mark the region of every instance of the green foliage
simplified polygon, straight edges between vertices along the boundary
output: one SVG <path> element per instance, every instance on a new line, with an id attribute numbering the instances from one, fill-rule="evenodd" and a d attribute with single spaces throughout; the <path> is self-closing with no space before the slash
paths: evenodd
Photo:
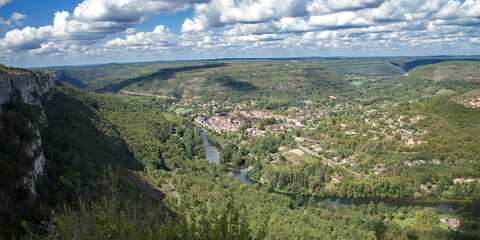
<path id="1" fill-rule="evenodd" d="M 51 220 L 46 225 L 49 234 L 44 239 L 65 239 L 252 239 L 251 231 L 244 214 L 233 205 L 233 199 L 228 200 L 225 206 L 210 208 L 202 206 L 189 216 L 182 210 L 174 212 L 153 205 L 144 199 L 133 200 L 123 198 L 111 184 L 107 189 L 110 194 L 102 196 L 99 200 L 86 203 L 80 199 L 77 206 L 73 208 L 65 206 L 62 211 L 53 215 Z M 31 239 L 34 234 L 26 223 L 22 223 Z M 262 235 L 257 235 L 256 239 L 262 239 Z"/>
<path id="2" fill-rule="evenodd" d="M 44 72 L 45 71 L 39 71 L 28 69 L 22 68 L 8 67 L 2 64 L 0 64 L 0 74 L 17 74 L 22 73 L 37 74 L 45 76 L 52 76 L 52 74 Z"/>
<path id="3" fill-rule="evenodd" d="M 30 191 L 26 185 L 22 184 L 25 177 L 29 177 L 29 173 L 32 169 L 34 159 L 39 155 L 39 150 L 28 152 L 36 136 L 32 129 L 40 127 L 40 120 L 39 122 L 40 111 L 38 108 L 22 102 L 16 101 L 11 101 L 5 103 L 2 107 L 2 112 L 0 120 L 0 175 L 2 179 L 0 186 L 0 226 L 0 236 L 9 236 L 15 234 L 16 230 L 21 229 L 20 221 L 26 219 L 30 219 L 35 215 L 40 213 L 39 209 L 35 207 L 35 201 L 30 195 Z"/>
<path id="4" fill-rule="evenodd" d="M 280 99 L 291 101 L 299 99 L 315 99 L 333 94 L 351 97 L 356 94 L 355 89 L 328 68 L 307 62 L 293 63 L 287 63 L 283 61 L 231 61 L 193 63 L 189 62 L 161 63 L 144 63 L 109 65 L 54 69 L 46 69 L 52 72 L 62 73 L 60 79 L 87 89 L 102 92 L 118 92 L 122 90 L 143 93 L 147 92 L 177 98 L 201 98 L 208 101 L 212 100 L 237 102 L 243 100 L 265 100 Z"/>
<path id="5" fill-rule="evenodd" d="M 156 173 L 161 169 L 181 167 L 188 165 L 195 156 L 203 158 L 205 153 L 199 132 L 178 124 L 184 121 L 168 114 L 170 121 L 165 118 L 162 112 L 148 112 L 130 104 L 122 102 L 112 97 L 90 93 L 57 81 L 57 90 L 50 101 L 44 105 L 47 122 L 42 132 L 42 149 L 47 160 L 44 173 L 36 183 L 37 197 L 33 198 L 22 184 L 17 189 L 16 185 L 31 168 L 34 157 L 27 156 L 24 150 L 34 138 L 28 123 L 37 124 L 39 114 L 37 109 L 27 104 L 16 102 L 7 103 L 3 106 L 2 121 L 0 165 L 3 180 L 1 186 L 2 206 L 1 210 L 2 236 L 16 236 L 25 229 L 20 225 L 20 220 L 27 219 L 34 232 L 39 229 L 39 220 L 57 206 L 77 201 L 79 193 L 89 201 L 95 201 L 102 196 L 102 185 L 101 180 L 104 169 L 109 168 L 115 169 L 117 175 L 123 176 L 120 181 L 123 190 L 122 194 L 128 194 L 136 191 L 127 177 L 130 170 L 143 170 L 148 174 Z"/>
<path id="6" fill-rule="evenodd" d="M 246 123 L 239 127 L 238 130 L 239 133 L 243 133 L 246 129 L 251 128 L 252 128 L 252 124 L 253 123 L 249 122 L 247 123 Z"/>

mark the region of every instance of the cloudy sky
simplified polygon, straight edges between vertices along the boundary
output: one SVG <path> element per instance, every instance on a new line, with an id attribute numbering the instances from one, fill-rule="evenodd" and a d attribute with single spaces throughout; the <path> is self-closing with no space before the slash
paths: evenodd
<path id="1" fill-rule="evenodd" d="M 165 60 L 187 60 L 198 59 L 260 57 L 394 56 L 439 55 L 480 55 L 480 0 L 86 0 L 82 1 L 76 0 L 0 0 L 0 64 L 25 67 Z"/>

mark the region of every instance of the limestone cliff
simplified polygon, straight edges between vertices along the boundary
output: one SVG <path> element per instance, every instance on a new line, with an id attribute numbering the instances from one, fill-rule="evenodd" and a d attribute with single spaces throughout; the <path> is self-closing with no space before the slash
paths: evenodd
<path id="1" fill-rule="evenodd" d="M 2 114 L 4 104 L 8 102 L 22 102 L 33 106 L 39 110 L 40 115 L 36 121 L 29 121 L 26 127 L 33 135 L 33 140 L 26 142 L 21 142 L 21 138 L 11 141 L 17 141 L 20 145 L 25 146 L 24 150 L 27 156 L 34 158 L 33 165 L 27 168 L 31 169 L 27 175 L 23 176 L 23 180 L 19 180 L 18 184 L 23 184 L 29 187 L 31 193 L 36 196 L 35 186 L 35 182 L 38 176 L 42 174 L 45 161 L 45 157 L 42 148 L 41 128 L 46 124 L 46 117 L 44 107 L 41 100 L 42 96 L 48 96 L 55 87 L 55 79 L 53 75 L 33 72 L 33 71 L 9 68 L 8 69 L 2 68 L 0 72 L 0 106 L 1 104 L 0 114 Z M 3 125 L 0 125 L 0 129 L 3 130 Z"/>
<path id="2" fill-rule="evenodd" d="M 0 105 L 3 105 L 5 102 L 13 100 L 19 100 L 29 104 L 41 107 L 40 96 L 49 93 L 55 86 L 55 79 L 53 75 L 43 74 L 37 74 L 29 72 L 17 72 L 14 71 L 6 73 L 0 74 Z M 18 92 L 19 99 L 12 99 L 12 93 L 17 94 L 14 92 Z"/>

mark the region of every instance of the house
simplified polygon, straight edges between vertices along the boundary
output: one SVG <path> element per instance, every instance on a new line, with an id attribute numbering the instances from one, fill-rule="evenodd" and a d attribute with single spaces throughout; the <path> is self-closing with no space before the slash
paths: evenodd
<path id="1" fill-rule="evenodd" d="M 317 151 L 321 151 L 324 149 L 322 147 L 315 145 L 312 146 L 313 150 Z"/>
<path id="2" fill-rule="evenodd" d="M 348 135 L 353 135 L 357 133 L 353 130 L 348 130 L 344 133 Z"/>
<path id="3" fill-rule="evenodd" d="M 370 172 L 377 175 L 382 175 L 383 173 L 383 169 L 377 169 L 375 170 L 371 170 Z"/>
<path id="4" fill-rule="evenodd" d="M 404 164 L 408 166 L 409 167 L 415 166 L 414 165 L 413 163 L 408 161 L 404 161 Z"/>
<path id="5" fill-rule="evenodd" d="M 452 181 L 456 184 L 465 182 L 465 180 L 461 178 L 456 178 Z"/>
<path id="6" fill-rule="evenodd" d="M 290 122 L 296 125 L 297 126 L 301 126 L 303 125 L 303 121 L 302 119 L 292 118 L 287 118 L 287 122 L 290 123 Z"/>
<path id="7" fill-rule="evenodd" d="M 475 179 L 466 179 L 466 180 L 462 178 L 457 178 L 453 180 L 455 184 L 469 183 L 475 181 Z"/>
<path id="8" fill-rule="evenodd" d="M 459 224 L 459 221 L 457 219 L 453 218 L 449 218 L 448 221 L 449 219 L 449 223 L 450 227 L 455 228 L 457 228 Z"/>
<path id="9" fill-rule="evenodd" d="M 378 136 L 374 135 L 370 138 L 373 140 L 378 140 L 379 139 Z"/>
<path id="10" fill-rule="evenodd" d="M 292 124 L 289 124 L 285 125 L 285 128 L 288 130 L 292 130 L 296 128 L 296 125 Z"/>
<path id="11" fill-rule="evenodd" d="M 386 137 L 385 135 L 385 140 L 387 141 L 395 139 L 394 138 L 394 136 L 387 135 Z"/>
<path id="12" fill-rule="evenodd" d="M 341 181 L 345 180 L 345 178 L 340 176 L 333 176 L 332 179 L 337 182 L 343 182 Z"/>
<path id="13" fill-rule="evenodd" d="M 421 140 L 417 140 L 417 144 L 425 144 L 426 142 L 427 141 Z"/>

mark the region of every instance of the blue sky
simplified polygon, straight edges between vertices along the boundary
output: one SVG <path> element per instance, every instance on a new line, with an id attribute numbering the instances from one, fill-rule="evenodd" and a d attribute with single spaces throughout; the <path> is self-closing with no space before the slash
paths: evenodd
<path id="1" fill-rule="evenodd" d="M 45 1 L 29 0 L 0 0 L 0 63 L 13 66 L 26 67 L 165 60 L 184 60 L 241 57 L 379 56 L 410 55 L 480 55 L 480 0 L 341 0 L 126 0 L 93 0 L 73 1 L 49 0 Z"/>

